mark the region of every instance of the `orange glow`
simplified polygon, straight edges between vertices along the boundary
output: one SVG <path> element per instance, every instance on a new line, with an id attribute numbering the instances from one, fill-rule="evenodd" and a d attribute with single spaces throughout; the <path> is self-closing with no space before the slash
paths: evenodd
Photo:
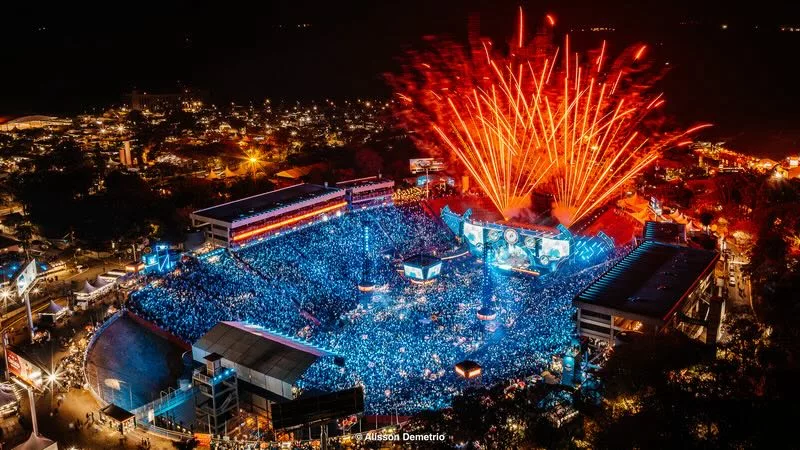
<path id="1" fill-rule="evenodd" d="M 282 227 L 314 216 L 320 214 L 340 208 L 347 205 L 347 202 L 341 202 L 336 204 L 308 212 L 299 216 L 268 225 L 246 232 L 237 235 L 233 237 L 233 241 L 238 241 Z"/>
<path id="2" fill-rule="evenodd" d="M 523 47 L 524 34 L 524 16 L 522 7 L 520 5 L 519 10 L 519 18 L 518 41 L 518 47 L 521 48 Z"/>
<path id="3" fill-rule="evenodd" d="M 548 14 L 545 16 L 550 26 L 555 26 L 555 20 L 553 15 L 549 14 Z"/>
<path id="4" fill-rule="evenodd" d="M 455 371 L 458 375 L 467 379 L 472 379 L 477 377 L 481 375 L 482 369 L 478 367 L 472 369 L 467 372 L 459 366 L 455 367 Z"/>
<path id="5" fill-rule="evenodd" d="M 512 267 L 512 269 L 511 270 L 516 272 L 523 273 L 534 276 L 538 276 L 541 274 L 537 271 L 523 268 L 516 267 Z"/>
<path id="6" fill-rule="evenodd" d="M 643 55 L 647 47 L 646 45 L 642 45 L 638 50 L 635 55 L 634 58 L 634 60 L 639 60 Z"/>
<path id="7" fill-rule="evenodd" d="M 690 134 L 700 130 L 701 129 L 707 128 L 713 126 L 713 124 L 708 123 L 706 124 L 702 124 L 689 129 L 687 131 L 683 133 L 683 135 L 688 134 Z"/>
<path id="8" fill-rule="evenodd" d="M 453 156 L 506 220 L 526 208 L 534 191 L 547 192 L 554 197 L 553 214 L 563 225 L 570 226 L 610 200 L 667 148 L 708 125 L 700 125 L 683 132 L 663 133 L 654 129 L 659 122 L 664 98 L 651 90 L 659 75 L 631 65 L 630 57 L 611 59 L 607 67 L 614 67 L 614 71 L 602 71 L 608 55 L 605 40 L 594 58 L 581 58 L 571 47 L 568 35 L 561 50 L 539 39 L 524 43 L 523 14 L 520 8 L 516 43 L 527 51 L 504 54 L 483 38 L 472 50 L 445 43 L 428 54 L 414 55 L 414 70 L 395 80 L 394 87 L 412 102 L 399 114 L 418 146 L 435 156 Z M 641 58 L 647 48 L 643 45 L 636 50 L 634 60 Z M 426 65 L 425 71 L 418 69 L 423 60 Z"/>

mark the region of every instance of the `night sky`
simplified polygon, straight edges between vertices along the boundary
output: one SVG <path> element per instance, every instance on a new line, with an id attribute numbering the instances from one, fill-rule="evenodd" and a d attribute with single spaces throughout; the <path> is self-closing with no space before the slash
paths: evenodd
<path id="1" fill-rule="evenodd" d="M 464 40 L 469 13 L 479 13 L 482 33 L 498 41 L 509 39 L 518 5 L 525 6 L 530 29 L 538 25 L 544 12 L 556 14 L 560 33 L 581 25 L 612 25 L 617 32 L 580 36 L 588 42 L 608 39 L 612 50 L 643 41 L 653 45 L 652 57 L 669 61 L 672 68 L 664 82 L 670 112 L 679 122 L 709 121 L 718 124 L 712 138 L 734 139 L 758 153 L 800 146 L 800 89 L 797 82 L 800 50 L 800 33 L 777 33 L 778 25 L 800 25 L 800 6 L 785 2 L 758 2 L 758 8 L 738 6 L 731 2 L 601 2 L 592 1 L 564 2 L 473 1 L 430 1 L 319 2 L 270 0 L 254 7 L 251 2 L 145 1 L 119 3 L 63 2 L 8 6 L 0 20 L 3 65 L 0 71 L 0 115 L 32 113 L 70 114 L 121 102 L 132 88 L 148 91 L 174 91 L 179 83 L 207 92 L 210 101 L 260 102 L 264 97 L 289 101 L 388 95 L 382 74 L 393 69 L 405 50 L 418 45 L 424 35 L 445 35 Z M 690 20 L 697 25 L 679 25 Z"/>

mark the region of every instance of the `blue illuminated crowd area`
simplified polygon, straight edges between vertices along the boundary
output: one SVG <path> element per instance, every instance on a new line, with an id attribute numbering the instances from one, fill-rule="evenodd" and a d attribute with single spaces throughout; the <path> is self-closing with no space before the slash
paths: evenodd
<path id="1" fill-rule="evenodd" d="M 483 368 L 482 383 L 491 383 L 541 372 L 553 355 L 566 349 L 574 333 L 572 298 L 604 269 L 600 266 L 567 265 L 556 273 L 541 277 L 493 274 L 496 322 L 489 326 L 475 316 L 481 305 L 482 268 L 471 255 L 445 261 L 440 278 L 433 284 L 421 287 L 402 278 L 401 261 L 405 257 L 421 253 L 445 257 L 463 253 L 452 233 L 436 217 L 430 217 L 419 206 L 387 207 L 345 215 L 232 253 L 222 252 L 210 258 L 182 264 L 176 273 L 162 276 L 131 296 L 130 308 L 187 341 L 194 342 L 220 320 L 242 320 L 309 341 L 345 358 L 343 368 L 327 357 L 314 364 L 299 381 L 300 387 L 332 390 L 362 384 L 365 390 L 368 413 L 412 412 L 449 406 L 451 398 L 463 389 L 467 382 L 457 377 L 452 367 L 464 358 L 477 361 Z M 364 226 L 369 227 L 370 275 L 377 288 L 365 295 L 357 289 L 364 272 Z"/>

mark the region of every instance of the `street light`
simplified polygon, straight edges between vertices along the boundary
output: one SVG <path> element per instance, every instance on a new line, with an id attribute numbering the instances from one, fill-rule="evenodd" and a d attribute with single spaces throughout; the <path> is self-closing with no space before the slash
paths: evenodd
<path id="1" fill-rule="evenodd" d="M 56 386 L 60 386 L 61 384 L 60 372 L 57 370 L 53 370 L 52 372 L 48 373 L 45 379 L 49 387 L 50 393 L 50 408 L 52 413 Z"/>

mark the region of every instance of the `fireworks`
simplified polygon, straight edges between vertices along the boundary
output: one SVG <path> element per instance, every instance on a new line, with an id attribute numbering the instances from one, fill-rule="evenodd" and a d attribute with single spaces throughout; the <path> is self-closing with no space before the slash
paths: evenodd
<path id="1" fill-rule="evenodd" d="M 563 47 L 553 46 L 548 32 L 540 32 L 534 40 L 526 40 L 523 14 L 520 10 L 516 31 L 506 51 L 497 50 L 490 41 L 471 37 L 468 50 L 453 44 L 436 42 L 430 52 L 413 54 L 404 76 L 391 79 L 405 107 L 400 115 L 420 146 L 433 153 L 444 152 L 458 160 L 486 195 L 507 219 L 527 204 L 534 189 L 549 192 L 554 198 L 553 214 L 568 227 L 607 201 L 638 173 L 657 158 L 662 150 L 677 143 L 678 139 L 708 125 L 701 125 L 683 132 L 665 134 L 656 131 L 661 122 L 658 111 L 665 101 L 662 94 L 651 89 L 661 74 L 652 71 L 645 59 L 648 48 L 642 45 L 629 49 L 610 61 L 605 43 L 586 56 L 573 52 L 567 35 Z M 552 15 L 547 15 L 544 30 L 556 24 Z"/>

